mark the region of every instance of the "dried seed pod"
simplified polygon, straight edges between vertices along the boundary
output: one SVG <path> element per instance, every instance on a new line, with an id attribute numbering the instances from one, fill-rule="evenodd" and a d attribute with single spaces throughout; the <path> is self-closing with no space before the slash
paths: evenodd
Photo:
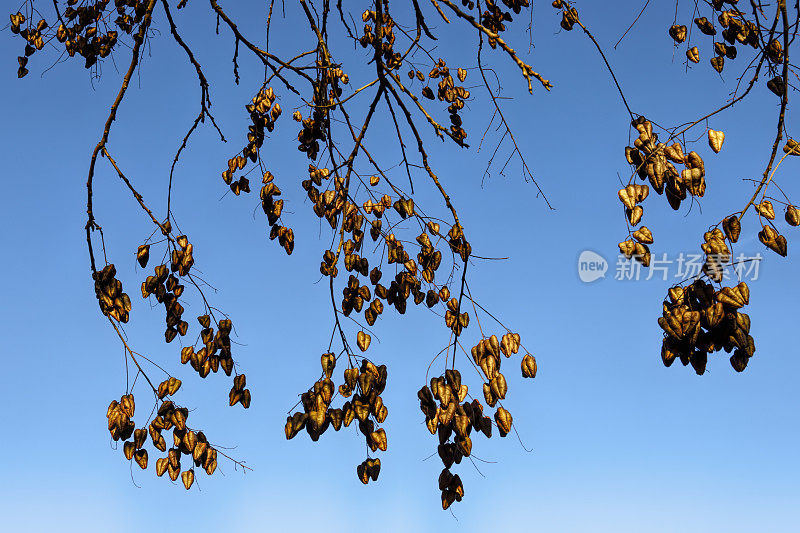
<path id="1" fill-rule="evenodd" d="M 716 131 L 712 129 L 708 129 L 708 141 L 710 148 L 716 153 L 720 152 L 725 139 L 725 135 L 723 131 Z"/>
<path id="2" fill-rule="evenodd" d="M 357 345 L 362 352 L 366 351 L 371 343 L 371 339 L 370 335 L 360 330 L 357 334 Z"/>
<path id="3" fill-rule="evenodd" d="M 145 268 L 149 259 L 149 245 L 139 245 L 137 252 L 137 260 L 142 268 Z"/>
<path id="4" fill-rule="evenodd" d="M 776 96 L 783 97 L 785 90 L 785 83 L 782 77 L 779 75 L 771 79 L 767 82 L 767 86 L 769 90 L 775 94 Z"/>
<path id="5" fill-rule="evenodd" d="M 688 60 L 694 63 L 699 63 L 700 59 L 699 51 L 697 47 L 696 46 L 687 50 L 686 55 L 688 59 Z"/>
<path id="6" fill-rule="evenodd" d="M 785 219 L 788 224 L 795 227 L 800 226 L 800 211 L 794 205 L 789 205 L 786 209 L 785 215 Z"/>
<path id="7" fill-rule="evenodd" d="M 161 457 L 156 462 L 156 473 L 159 478 L 166 472 L 168 465 L 168 459 Z"/>
<path id="8" fill-rule="evenodd" d="M 676 43 L 682 43 L 685 41 L 687 34 L 687 27 L 684 25 L 674 25 L 670 27 L 670 28 L 668 33 Z"/>
<path id="9" fill-rule="evenodd" d="M 778 233 L 775 229 L 770 226 L 764 226 L 758 235 L 760 241 L 766 246 L 783 257 L 786 257 L 787 253 L 787 242 L 786 238 Z"/>
<path id="10" fill-rule="evenodd" d="M 534 356 L 530 354 L 526 354 L 523 358 L 521 364 L 522 374 L 524 378 L 535 378 L 537 371 L 537 365 L 536 360 Z"/>
<path id="11" fill-rule="evenodd" d="M 645 226 L 643 226 L 636 231 L 632 233 L 632 237 L 642 244 L 651 244 L 654 242 L 652 232 Z"/>
<path id="12" fill-rule="evenodd" d="M 769 200 L 764 199 L 758 204 L 754 204 L 755 210 L 763 217 L 770 220 L 775 220 L 775 215 L 774 208 L 772 204 Z"/>
<path id="13" fill-rule="evenodd" d="M 637 205 L 632 209 L 626 209 L 626 215 L 631 225 L 632 226 L 636 226 L 640 222 L 643 215 L 643 210 L 642 206 Z"/>
<path id="14" fill-rule="evenodd" d="M 738 217 L 733 215 L 723 220 L 722 225 L 726 236 L 732 243 L 736 243 L 738 241 L 741 231 L 741 225 L 740 221 Z"/>
<path id="15" fill-rule="evenodd" d="M 193 469 L 185 471 L 181 473 L 181 478 L 184 486 L 188 491 L 192 485 L 194 481 L 194 473 Z"/>
<path id="16" fill-rule="evenodd" d="M 146 469 L 148 464 L 148 455 L 147 450 L 143 449 L 138 449 L 134 454 L 134 459 L 141 469 Z"/>
<path id="17" fill-rule="evenodd" d="M 499 407 L 495 413 L 495 421 L 497 425 L 501 437 L 504 437 L 510 432 L 513 420 L 511 415 L 504 407 Z"/>

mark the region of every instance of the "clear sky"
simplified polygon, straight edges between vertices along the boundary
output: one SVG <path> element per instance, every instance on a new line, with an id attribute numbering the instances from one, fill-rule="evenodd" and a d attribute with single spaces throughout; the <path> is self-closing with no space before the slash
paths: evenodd
<path id="1" fill-rule="evenodd" d="M 389 365 L 387 433 L 389 444 L 378 483 L 362 486 L 354 469 L 366 457 L 362 438 L 351 430 L 326 434 L 315 444 L 304 433 L 287 443 L 282 429 L 287 411 L 319 375 L 319 356 L 326 349 L 332 326 L 326 282 L 319 282 L 318 260 L 331 235 L 313 218 L 300 186 L 308 165 L 291 143 L 296 130 L 287 113 L 263 152 L 288 201 L 283 216 L 295 230 L 297 248 L 289 258 L 269 239 L 256 196 L 227 197 L 219 175 L 244 138 L 247 118 L 243 108 L 258 87 L 263 71 L 249 59 L 242 59 L 240 86 L 232 83 L 230 33 L 213 36 L 214 20 L 206 3 L 194 0 L 176 19 L 212 82 L 213 109 L 229 142 L 223 146 L 208 126 L 196 134 L 177 169 L 173 210 L 194 244 L 198 268 L 218 290 L 212 300 L 232 317 L 238 334 L 234 354 L 254 394 L 250 410 L 226 407 L 230 381 L 214 375 L 203 382 L 180 367 L 178 347 L 162 343 L 163 309 L 149 307 L 138 295 L 142 275 L 133 254 L 152 229 L 107 163 L 101 159 L 96 180 L 96 214 L 133 307 L 128 333 L 134 346 L 185 381 L 179 396 L 208 435 L 254 469 L 245 476 L 221 460 L 219 476 L 198 475 L 192 491 L 153 474 L 130 466 L 106 432 L 106 405 L 125 392 L 125 368 L 120 343 L 97 309 L 85 246 L 85 182 L 90 154 L 122 76 L 107 59 L 102 79 L 93 81 L 78 63 L 60 64 L 40 76 L 56 56 L 32 57 L 27 78 L 16 80 L 16 58 L 23 44 L 7 31 L 0 33 L 3 191 L 0 316 L 3 371 L 0 375 L 0 528 L 9 531 L 139 531 L 146 527 L 243 531 L 378 528 L 390 531 L 492 530 L 529 531 L 794 531 L 800 518 L 797 315 L 798 285 L 791 233 L 788 260 L 770 253 L 757 241 L 754 217 L 746 217 L 738 253 L 764 255 L 748 308 L 758 351 L 743 375 L 733 372 L 724 353 L 711 356 L 704 377 L 678 364 L 666 369 L 661 362 L 660 304 L 672 280 L 615 281 L 617 243 L 627 235 L 616 192 L 629 171 L 622 154 L 630 132 L 627 114 L 591 43 L 579 31 L 557 33 L 559 17 L 544 1 L 534 11 L 534 47 L 526 59 L 555 86 L 529 96 L 516 68 L 500 53 L 487 53 L 510 99 L 501 103 L 554 210 L 549 210 L 514 164 L 481 180 L 493 144 L 465 152 L 428 137 L 434 163 L 459 210 L 477 256 L 509 257 L 508 261 L 476 261 L 470 270 L 472 294 L 521 336 L 540 364 L 537 379 L 523 381 L 514 361 L 509 363 L 509 407 L 529 454 L 515 438 L 474 439 L 475 469 L 468 461 L 455 468 L 465 483 L 465 500 L 442 512 L 436 482 L 441 467 L 415 398 L 429 361 L 448 341 L 441 319 L 417 308 L 401 318 L 388 309 L 376 326 L 370 356 Z M 663 124 L 678 124 L 705 114 L 725 101 L 745 63 L 730 62 L 721 78 L 708 66 L 709 40 L 701 64 L 686 71 L 682 49 L 674 51 L 666 30 L 673 20 L 673 3 L 654 2 L 616 51 L 612 46 L 637 14 L 641 1 L 580 4 L 582 18 L 604 45 L 634 111 Z M 114 126 L 109 148 L 159 214 L 165 212 L 167 170 L 181 138 L 195 116 L 199 93 L 193 71 L 157 15 L 155 34 Z M 777 100 L 760 81 L 751 98 L 708 124 L 728 134 L 721 154 L 712 154 L 698 128 L 696 148 L 706 160 L 708 189 L 702 203 L 673 212 L 661 196 L 647 199 L 644 219 L 655 235 L 654 253 L 698 254 L 704 229 L 746 204 L 773 142 Z M 471 32 L 451 33 L 435 22 L 448 39 L 435 51 L 452 65 L 475 66 Z M 486 97 L 473 70 L 467 82 L 475 98 L 465 120 L 474 148 L 487 122 Z M 287 23 L 274 26 L 273 42 L 285 51 L 301 50 L 309 38 L 293 21 L 294 4 L 287 2 Z M 247 34 L 256 35 L 264 25 L 263 2 L 225 3 Z M 607 277 L 587 285 L 578 278 L 577 258 L 591 249 L 609 260 Z M 369 140 L 383 160 L 397 162 L 396 135 L 385 123 Z M 790 196 L 796 193 L 797 161 L 787 161 L 775 177 Z M 423 175 L 417 174 L 418 203 L 446 213 Z M 508 38 L 521 51 L 528 51 L 522 20 Z M 286 113 L 296 104 L 276 86 Z M 116 60 L 120 71 L 129 59 L 122 48 Z M 353 84 L 368 75 L 353 67 Z M 196 300 L 186 316 L 200 313 Z"/>

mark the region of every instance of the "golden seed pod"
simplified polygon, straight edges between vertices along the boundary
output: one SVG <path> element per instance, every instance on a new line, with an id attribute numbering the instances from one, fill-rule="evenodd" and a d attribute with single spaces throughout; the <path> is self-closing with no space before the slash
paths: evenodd
<path id="1" fill-rule="evenodd" d="M 123 449 L 124 455 L 126 459 L 131 460 L 136 450 L 135 444 L 134 443 L 130 441 L 126 441 L 123 446 Z"/>
<path id="2" fill-rule="evenodd" d="M 535 378 L 537 371 L 537 364 L 534 356 L 530 354 L 526 354 L 522 360 L 521 364 L 522 374 L 524 378 Z"/>
<path id="3" fill-rule="evenodd" d="M 677 354 L 672 348 L 668 338 L 665 338 L 662 342 L 662 349 L 661 351 L 662 361 L 666 367 L 671 366 L 675 359 Z"/>
<path id="4" fill-rule="evenodd" d="M 362 352 L 366 351 L 370 345 L 371 339 L 370 335 L 360 330 L 357 334 L 357 345 Z"/>
<path id="5" fill-rule="evenodd" d="M 120 406 L 123 412 L 129 417 L 133 417 L 135 412 L 135 403 L 133 394 L 128 394 L 121 397 Z"/>
<path id="6" fill-rule="evenodd" d="M 495 413 L 494 417 L 501 435 L 499 436 L 504 437 L 510 432 L 513 420 L 512 416 L 504 407 L 499 407 Z"/>
<path id="7" fill-rule="evenodd" d="M 193 459 L 196 463 L 202 463 L 208 449 L 208 442 L 197 442 L 192 451 L 192 455 Z"/>
<path id="8" fill-rule="evenodd" d="M 362 483 L 366 485 L 369 481 L 370 477 L 368 471 L 367 473 L 366 461 L 365 461 L 358 465 L 357 466 L 357 476 Z"/>
<path id="9" fill-rule="evenodd" d="M 168 474 L 169 476 L 172 481 L 176 481 L 180 474 L 180 468 L 178 467 L 173 467 L 170 463 L 167 468 Z"/>
<path id="10" fill-rule="evenodd" d="M 458 398 L 459 402 L 463 402 L 466 397 L 468 393 L 468 386 L 465 384 L 461 384 L 460 388 L 459 389 Z"/>
<path id="11" fill-rule="evenodd" d="M 182 482 L 187 491 L 192 485 L 194 481 L 194 473 L 193 469 L 185 471 L 181 473 Z"/>
<path id="12" fill-rule="evenodd" d="M 712 129 L 708 129 L 708 142 L 710 147 L 715 153 L 719 153 L 722 149 L 722 145 L 725 139 L 725 135 L 723 131 L 716 131 Z"/>
<path id="13" fill-rule="evenodd" d="M 724 63 L 725 57 L 723 56 L 717 56 L 710 59 L 710 62 L 713 68 L 719 73 L 721 73 L 724 68 Z"/>
<path id="14" fill-rule="evenodd" d="M 745 282 L 740 282 L 736 287 L 724 287 L 716 293 L 716 299 L 720 302 L 736 309 L 743 307 L 749 303 L 749 288 Z"/>
<path id="15" fill-rule="evenodd" d="M 787 253 L 787 239 L 770 226 L 764 226 L 758 236 L 760 241 L 766 246 L 783 257 L 786 257 Z"/>
<path id="16" fill-rule="evenodd" d="M 170 377 L 167 381 L 167 387 L 169 395 L 174 395 L 179 389 L 182 383 L 178 378 Z"/>
<path id="17" fill-rule="evenodd" d="M 161 477 L 166 471 L 169 463 L 167 458 L 161 458 L 157 459 L 156 464 L 156 473 L 158 477 Z"/>
<path id="18" fill-rule="evenodd" d="M 640 243 L 645 244 L 651 244 L 654 242 L 652 232 L 645 226 L 643 226 L 636 231 L 632 233 L 632 237 Z"/>
<path id="19" fill-rule="evenodd" d="M 739 218 L 733 215 L 723 220 L 722 224 L 724 232 L 726 236 L 732 243 L 736 243 L 738 241 L 741 231 L 741 224 Z"/>
<path id="20" fill-rule="evenodd" d="M 768 200 L 764 199 L 758 204 L 754 204 L 754 207 L 761 216 L 770 220 L 775 220 L 775 214 L 773 204 Z"/>
<path id="21" fill-rule="evenodd" d="M 687 50 L 686 55 L 688 59 L 688 60 L 694 63 L 699 63 L 700 59 L 699 51 L 697 47 L 696 46 Z"/>
<path id="22" fill-rule="evenodd" d="M 388 446 L 385 430 L 382 428 L 377 431 L 373 432 L 370 436 L 370 438 L 377 446 L 381 451 L 386 451 Z"/>
<path id="23" fill-rule="evenodd" d="M 643 215 L 643 210 L 642 206 L 637 205 L 632 209 L 626 209 L 626 215 L 631 225 L 631 226 L 635 226 L 640 222 Z"/>
<path id="24" fill-rule="evenodd" d="M 783 148 L 784 153 L 795 156 L 800 156 L 800 143 L 793 139 L 788 138 L 786 143 Z"/>
<path id="25" fill-rule="evenodd" d="M 377 186 L 380 180 L 380 177 L 376 175 L 372 175 L 370 178 L 370 185 L 373 186 Z"/>
<path id="26" fill-rule="evenodd" d="M 436 417 L 432 418 L 426 419 L 426 425 L 429 431 L 432 435 L 435 435 L 437 430 L 438 424 L 438 419 L 439 418 Z"/>
<path id="27" fill-rule="evenodd" d="M 788 224 L 795 227 L 800 226 L 800 211 L 794 205 L 789 205 L 786 209 L 785 215 L 785 219 Z"/>
<path id="28" fill-rule="evenodd" d="M 668 32 L 670 36 L 677 43 L 682 43 L 685 41 L 687 34 L 687 27 L 684 25 L 674 25 L 670 27 Z"/>
<path id="29" fill-rule="evenodd" d="M 321 363 L 322 369 L 325 374 L 327 378 L 331 378 L 334 369 L 336 364 L 336 359 L 334 353 L 326 353 L 321 355 Z"/>
<path id="30" fill-rule="evenodd" d="M 494 396 L 500 399 L 505 399 L 507 391 L 507 383 L 502 373 L 498 372 L 495 377 L 491 380 L 490 385 L 491 390 Z"/>
<path id="31" fill-rule="evenodd" d="M 137 260 L 142 268 L 146 267 L 149 257 L 149 245 L 139 245 L 137 252 Z"/>
<path id="32" fill-rule="evenodd" d="M 148 455 L 147 450 L 143 449 L 138 449 L 134 454 L 134 459 L 141 469 L 146 469 L 148 464 Z"/>
<path id="33" fill-rule="evenodd" d="M 493 395 L 490 385 L 487 383 L 483 383 L 483 390 L 484 398 L 486 402 L 490 407 L 494 407 L 496 403 L 497 399 Z"/>

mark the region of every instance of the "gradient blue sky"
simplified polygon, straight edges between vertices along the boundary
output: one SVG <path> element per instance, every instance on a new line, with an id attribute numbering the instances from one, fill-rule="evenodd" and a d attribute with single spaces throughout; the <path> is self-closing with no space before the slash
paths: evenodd
<path id="1" fill-rule="evenodd" d="M 296 252 L 288 258 L 266 236 L 266 223 L 254 197 L 225 196 L 219 174 L 247 131 L 243 108 L 258 86 L 261 68 L 243 58 L 241 86 L 233 86 L 230 69 L 233 44 L 227 31 L 211 38 L 214 21 L 205 2 L 193 1 L 176 19 L 211 79 L 215 113 L 230 142 L 222 146 L 208 127 L 195 136 L 177 171 L 173 209 L 194 243 L 197 266 L 218 289 L 213 301 L 232 316 L 238 333 L 235 355 L 254 393 L 250 411 L 227 408 L 229 381 L 214 375 L 204 382 L 180 368 L 177 346 L 162 343 L 163 310 L 151 309 L 137 296 L 141 275 L 132 253 L 152 230 L 110 167 L 101 160 L 96 180 L 96 214 L 105 231 L 109 253 L 135 303 L 128 332 L 136 347 L 185 380 L 178 398 L 194 410 L 195 423 L 255 469 L 244 476 L 225 462 L 211 479 L 201 474 L 191 492 L 129 465 L 107 436 L 105 413 L 108 402 L 125 392 L 124 363 L 118 340 L 96 308 L 84 239 L 86 169 L 120 79 L 110 60 L 104 63 L 104 78 L 93 83 L 79 64 L 66 63 L 40 75 L 49 63 L 34 55 L 27 79 L 16 80 L 16 57 L 23 45 L 7 31 L 0 33 L 3 189 L 0 330 L 4 370 L 0 375 L 0 525 L 6 531 L 131 531 L 154 527 L 241 531 L 378 528 L 392 531 L 459 529 L 527 531 L 794 531 L 800 517 L 797 316 L 798 287 L 792 235 L 788 261 L 767 252 L 755 237 L 754 219 L 745 219 L 740 251 L 765 255 L 748 307 L 758 351 L 744 374 L 735 374 L 723 353 L 710 357 L 708 374 L 700 377 L 678 364 L 666 370 L 660 360 L 661 333 L 656 323 L 668 284 L 659 280 L 621 282 L 613 279 L 616 244 L 626 233 L 615 191 L 628 170 L 622 154 L 630 132 L 627 115 L 591 43 L 578 32 L 556 34 L 559 18 L 546 1 L 536 5 L 531 62 L 555 87 L 529 97 L 515 67 L 501 54 L 488 53 L 510 99 L 502 102 L 538 180 L 556 210 L 549 211 L 512 162 L 505 174 L 480 180 L 491 147 L 463 152 L 430 138 L 434 163 L 460 212 L 476 254 L 511 259 L 477 263 L 471 270 L 472 294 L 520 334 L 539 362 L 539 377 L 524 382 L 513 364 L 507 403 L 530 454 L 513 438 L 474 439 L 480 473 L 466 461 L 457 470 L 465 482 L 466 500 L 443 513 L 435 481 L 441 468 L 419 411 L 415 395 L 430 359 L 448 340 L 440 320 L 416 308 L 401 320 L 391 311 L 379 321 L 369 354 L 391 368 L 386 392 L 388 445 L 379 482 L 363 487 L 354 470 L 365 455 L 362 439 L 351 431 L 327 433 L 315 444 L 303 434 L 288 443 L 282 433 L 286 412 L 315 378 L 331 329 L 328 292 L 319 280 L 318 261 L 329 231 L 313 220 L 299 185 L 308 162 L 279 136 L 263 152 L 288 200 L 284 217 L 296 230 Z M 165 209 L 166 173 L 178 143 L 196 113 L 198 90 L 193 71 L 157 16 L 157 34 L 120 112 L 108 146 L 159 214 Z M 750 99 L 709 124 L 728 133 L 722 154 L 712 155 L 698 129 L 698 149 L 706 160 L 708 190 L 701 206 L 674 213 L 660 196 L 647 199 L 644 220 L 655 236 L 654 252 L 697 253 L 704 229 L 746 202 L 765 162 L 772 141 L 777 101 L 761 82 Z M 699 117 L 727 97 L 744 60 L 729 64 L 721 80 L 705 61 L 685 73 L 682 50 L 674 52 L 667 33 L 675 4 L 656 1 L 621 46 L 608 52 L 634 111 L 667 125 Z M 582 18 L 609 50 L 642 5 L 629 1 L 581 4 Z M 577 278 L 576 257 L 587 248 L 611 258 L 611 276 L 587 286 Z M 474 145 L 486 124 L 485 99 L 472 72 L 475 99 L 465 119 Z M 222 6 L 239 16 L 244 33 L 256 35 L 267 15 L 229 1 Z M 274 43 L 289 52 L 299 48 L 291 13 L 285 26 L 274 28 Z M 387 160 L 396 161 L 393 129 L 385 128 L 368 141 Z M 452 41 L 436 51 L 454 65 L 474 66 L 467 42 L 451 54 Z M 787 160 L 776 179 L 792 196 L 799 163 Z M 421 203 L 444 210 L 422 175 L 416 176 Z M 528 48 L 521 22 L 509 38 L 521 50 Z M 286 140 L 296 133 L 287 115 L 277 130 Z"/>

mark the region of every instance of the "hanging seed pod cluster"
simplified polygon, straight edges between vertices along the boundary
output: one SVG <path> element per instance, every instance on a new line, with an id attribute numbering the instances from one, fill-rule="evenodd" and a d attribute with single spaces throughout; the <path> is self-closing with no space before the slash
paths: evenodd
<path id="1" fill-rule="evenodd" d="M 172 481 L 176 481 L 180 476 L 187 491 L 193 485 L 196 467 L 202 468 L 209 476 L 213 474 L 217 467 L 218 452 L 209 442 L 203 432 L 192 430 L 187 424 L 190 413 L 187 408 L 177 406 L 170 400 L 165 398 L 175 395 L 181 386 L 181 380 L 171 377 L 159 384 L 157 394 L 161 402 L 155 415 L 146 427 L 137 429 L 133 419 L 135 412 L 135 403 L 133 394 L 122 395 L 120 401 L 113 400 L 107 409 L 108 427 L 113 441 L 123 441 L 123 452 L 126 459 L 134 462 L 144 471 L 148 466 L 148 452 L 146 448 L 148 434 L 152 447 L 156 450 L 167 454 L 156 460 L 156 475 L 160 477 L 167 473 Z M 172 446 L 167 450 L 167 440 L 163 434 L 172 429 Z M 181 466 L 182 457 L 189 465 Z"/>
<path id="2" fill-rule="evenodd" d="M 301 395 L 302 412 L 298 411 L 287 417 L 285 428 L 286 439 L 291 439 L 304 429 L 315 443 L 330 426 L 337 432 L 343 427 L 348 428 L 356 419 L 358 431 L 364 436 L 368 449 L 372 452 L 387 450 L 388 442 L 385 429 L 379 426 L 385 421 L 388 415 L 388 409 L 381 396 L 386 387 L 388 374 L 386 365 L 377 366 L 366 358 L 362 358 L 360 367 L 350 366 L 343 371 L 343 380 L 338 387 L 338 394 L 345 400 L 341 407 L 331 408 L 337 389 L 332 379 L 337 359 L 334 353 L 326 353 L 321 356 L 322 376 L 310 389 Z M 367 457 L 356 469 L 358 478 L 366 485 L 369 480 L 377 481 L 381 466 L 380 459 Z M 360 332 L 358 346 L 365 352 L 369 345 L 369 337 Z"/>
<path id="3" fill-rule="evenodd" d="M 63 45 L 63 51 L 70 57 L 77 55 L 84 59 L 84 67 L 88 69 L 94 66 L 99 59 L 108 58 L 118 43 L 119 32 L 139 40 L 143 39 L 144 33 L 143 29 L 150 23 L 144 19 L 151 13 L 154 0 L 115 0 L 112 7 L 109 0 L 86 1 L 68 0 L 65 8 L 58 18 L 59 26 L 53 27 L 44 19 L 40 19 L 34 23 L 33 19 L 20 12 L 11 15 L 11 31 L 23 38 L 26 42 L 23 55 L 19 57 L 18 77 L 22 78 L 28 74 L 27 64 L 29 57 L 42 50 L 45 44 L 55 41 Z"/>
<path id="4" fill-rule="evenodd" d="M 477 398 L 467 401 L 470 390 L 457 369 L 449 369 L 441 376 L 432 378 L 429 385 L 422 387 L 417 394 L 426 425 L 431 434 L 437 436 L 439 441 L 437 451 L 444 468 L 439 477 L 439 487 L 443 509 L 448 509 L 453 502 L 460 502 L 464 496 L 464 487 L 459 475 L 451 472 L 452 464 L 460 464 L 464 457 L 470 457 L 473 446 L 472 436 L 473 430 L 487 438 L 491 438 L 494 425 L 503 438 L 511 432 L 513 417 L 499 402 L 507 397 L 508 385 L 505 376 L 499 371 L 503 357 L 508 358 L 518 353 L 521 346 L 519 334 L 510 332 L 503 335 L 501 341 L 494 335 L 483 339 L 471 349 L 471 358 L 483 374 L 483 398 L 488 408 L 496 408 L 494 415 L 494 424 L 491 417 L 484 415 L 484 406 Z M 532 378 L 536 376 L 536 359 L 527 352 L 520 364 L 523 377 Z"/>
<path id="5" fill-rule="evenodd" d="M 685 366 L 690 364 L 697 374 L 701 375 L 705 372 L 709 354 L 723 350 L 731 354 L 730 363 L 737 372 L 742 372 L 755 352 L 755 344 L 750 332 L 750 317 L 740 310 L 749 303 L 749 288 L 744 281 L 735 286 L 715 290 L 712 284 L 698 280 L 687 286 L 676 286 L 669 289 L 668 298 L 664 301 L 662 317 L 657 320 L 665 334 L 661 354 L 665 366 L 670 367 L 676 358 Z"/>
<path id="6" fill-rule="evenodd" d="M 116 278 L 116 267 L 112 264 L 108 264 L 101 270 L 93 273 L 95 292 L 102 313 L 106 316 L 122 323 L 127 323 L 129 319 L 129 313 L 131 310 L 131 302 L 129 296 L 123 292 L 122 282 Z"/>
<path id="7" fill-rule="evenodd" d="M 227 202 L 251 198 L 252 176 L 262 176 L 258 201 L 268 223 L 267 237 L 292 255 L 296 235 L 283 219 L 288 212 L 311 216 L 320 224 L 319 270 L 331 309 L 331 331 L 322 331 L 321 374 L 288 414 L 284 431 L 289 440 L 304 430 L 314 442 L 332 426 L 336 432 L 348 427 L 364 441 L 366 458 L 359 454 L 355 475 L 364 484 L 378 480 L 388 446 L 384 400 L 388 369 L 371 356 L 381 348 L 377 329 L 417 307 L 440 325 L 441 352 L 423 356 L 430 371 L 417 395 L 428 430 L 438 438 L 437 451 L 444 468 L 437 480 L 443 509 L 465 498 L 464 485 L 454 466 L 473 455 L 473 436 L 507 435 L 515 429 L 512 414 L 503 404 L 515 375 L 500 369 L 503 360 L 518 356 L 522 379 L 537 375 L 537 360 L 520 345 L 520 337 L 476 300 L 481 288 L 471 286 L 471 270 L 485 263 L 472 250 L 469 218 L 460 216 L 449 189 L 463 177 L 437 173 L 439 151 L 429 152 L 428 139 L 447 139 L 465 150 L 476 111 L 490 116 L 481 144 L 497 133 L 496 155 L 511 151 L 500 173 L 519 163 L 524 178 L 537 184 L 522 148 L 506 118 L 501 87 L 493 82 L 489 56 L 510 65 L 530 91 L 553 88 L 511 45 L 510 29 L 521 19 L 527 25 L 530 0 L 421 0 L 412 2 L 372 1 L 356 6 L 348 2 L 304 0 L 267 14 L 267 31 L 251 36 L 234 19 L 233 12 L 256 8 L 227 0 L 211 0 L 194 6 L 216 20 L 214 39 L 225 40 L 234 52 L 230 79 L 238 85 L 252 60 L 264 72 L 241 113 L 248 132 L 220 170 Z M 20 79 L 51 49 L 77 59 L 96 76 L 117 74 L 101 67 L 105 58 L 113 57 L 121 79 L 98 143 L 92 151 L 87 179 L 86 236 L 91 272 L 100 308 L 119 337 L 136 388 L 153 388 L 152 419 L 136 429 L 132 388 L 108 409 L 109 431 L 127 458 L 143 468 L 148 467 L 147 435 L 160 456 L 155 472 L 193 486 L 196 467 L 214 473 L 218 454 L 202 432 L 187 427 L 188 410 L 171 400 L 182 384 L 177 377 L 151 378 L 161 365 L 134 350 L 124 326 L 130 319 L 131 304 L 109 256 L 99 217 L 116 215 L 94 194 L 94 177 L 112 166 L 153 233 L 136 241 L 136 262 L 146 270 L 151 256 L 163 258 L 141 276 L 142 295 L 165 313 L 164 345 L 180 344 L 180 361 L 203 379 L 222 370 L 232 381 L 227 404 L 251 406 L 251 386 L 232 359 L 233 320 L 213 306 L 203 291 L 208 284 L 196 275 L 194 249 L 187 237 L 173 232 L 181 223 L 171 201 L 182 193 L 182 180 L 171 179 L 183 153 L 190 152 L 192 134 L 204 124 L 226 140 L 212 113 L 211 83 L 183 32 L 188 27 L 166 0 L 25 0 L 10 17 L 10 31 L 25 41 L 16 65 Z M 591 10 L 580 13 L 568 0 L 553 0 L 550 27 L 562 35 L 585 35 L 611 73 L 635 132 L 624 153 L 632 176 L 618 192 L 628 233 L 618 246 L 622 254 L 649 267 L 656 226 L 644 217 L 644 205 L 653 190 L 675 210 L 706 197 L 706 164 L 696 143 L 705 137 L 713 154 L 741 140 L 709 123 L 744 97 L 762 92 L 780 98 L 776 141 L 751 198 L 699 238 L 705 257 L 700 276 L 670 289 L 659 323 L 664 331 L 662 358 L 667 366 L 677 359 L 703 373 L 709 354 L 726 350 L 736 371 L 743 370 L 755 351 L 748 316 L 741 311 L 750 299 L 746 283 L 722 285 L 747 215 L 755 212 L 754 237 L 781 257 L 788 254 L 788 234 L 778 221 L 781 210 L 788 227 L 800 226 L 800 212 L 782 189 L 780 198 L 770 194 L 778 167 L 800 151 L 785 118 L 797 73 L 788 57 L 798 30 L 784 2 L 751 6 L 732 0 L 680 5 L 661 40 L 685 48 L 687 66 L 707 60 L 723 83 L 738 62 L 744 70 L 728 102 L 692 121 L 671 128 L 633 112 L 622 88 L 599 42 L 590 31 Z M 113 156 L 118 112 L 138 74 L 139 59 L 161 47 L 156 33 L 174 41 L 199 81 L 199 111 L 172 162 L 164 212 L 159 214 L 137 189 L 141 177 L 125 175 L 124 156 Z M 282 153 L 283 142 L 295 146 L 309 161 L 286 179 L 273 176 L 261 150 Z M 304 41 L 300 55 L 285 55 L 280 41 L 270 43 L 270 26 L 292 20 L 292 35 Z M 474 35 L 475 60 L 458 64 L 450 60 L 452 42 L 463 48 L 462 34 Z M 427 185 L 437 198 L 424 206 L 414 189 Z M 731 176 L 720 176 L 718 190 L 735 191 Z M 185 319 L 185 306 L 197 304 L 197 323 Z M 282 113 L 290 113 L 296 126 L 282 132 Z M 500 336 L 484 334 L 490 322 L 499 324 Z M 500 167 L 491 155 L 487 173 Z"/>

